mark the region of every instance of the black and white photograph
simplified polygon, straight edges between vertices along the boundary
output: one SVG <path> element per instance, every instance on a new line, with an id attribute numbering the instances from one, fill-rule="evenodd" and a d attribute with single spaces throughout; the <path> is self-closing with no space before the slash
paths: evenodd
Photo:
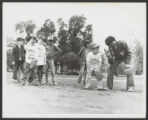
<path id="1" fill-rule="evenodd" d="M 2 117 L 5 118 L 145 118 L 146 116 L 146 42 L 146 2 L 3 2 L 2 5 L 2 57 L 3 61 L 2 68 Z"/>

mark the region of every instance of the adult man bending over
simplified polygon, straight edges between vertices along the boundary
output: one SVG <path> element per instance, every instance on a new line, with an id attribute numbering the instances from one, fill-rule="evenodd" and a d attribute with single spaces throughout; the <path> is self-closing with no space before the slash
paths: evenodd
<path id="1" fill-rule="evenodd" d="M 107 55 L 109 63 L 110 63 L 110 66 L 108 72 L 107 81 L 107 85 L 109 89 L 112 89 L 113 87 L 113 77 L 115 72 L 120 69 L 120 71 L 118 71 L 124 73 L 127 77 L 127 89 L 129 92 L 133 92 L 134 88 L 134 83 L 132 69 L 130 68 L 131 56 L 131 52 L 129 50 L 127 43 L 124 41 L 116 41 L 114 37 L 112 36 L 110 36 L 105 39 L 105 42 L 106 44 L 109 48 L 110 53 L 111 54 Z"/>

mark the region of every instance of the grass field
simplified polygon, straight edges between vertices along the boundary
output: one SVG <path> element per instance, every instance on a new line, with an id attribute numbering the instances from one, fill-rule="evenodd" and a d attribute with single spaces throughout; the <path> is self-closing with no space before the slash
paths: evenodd
<path id="1" fill-rule="evenodd" d="M 134 77 L 135 81 L 135 91 L 134 93 L 126 92 L 126 78 L 124 77 L 115 77 L 114 84 L 114 89 L 111 91 L 97 91 L 96 88 L 96 80 L 94 80 L 93 79 L 91 88 L 88 90 L 84 90 L 81 85 L 77 83 L 77 77 L 79 76 L 56 76 L 56 80 L 58 84 L 57 86 L 48 85 L 38 86 L 23 86 L 19 84 L 18 84 L 12 80 L 12 73 L 8 71 L 7 75 L 7 79 L 6 79 L 2 81 L 6 83 L 4 88 L 3 89 L 3 110 L 4 116 L 11 117 L 16 117 L 19 115 L 24 114 L 27 118 L 27 114 L 63 114 L 140 114 L 144 113 L 143 90 L 143 76 L 136 76 Z M 103 79 L 103 83 L 105 86 L 106 82 L 106 79 Z"/>

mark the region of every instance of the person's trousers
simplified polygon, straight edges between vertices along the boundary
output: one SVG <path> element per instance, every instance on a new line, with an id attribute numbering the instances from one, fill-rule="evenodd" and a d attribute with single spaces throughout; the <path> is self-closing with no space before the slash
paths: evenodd
<path id="1" fill-rule="evenodd" d="M 38 81 L 41 83 L 43 75 L 43 65 L 38 65 L 37 68 Z"/>
<path id="2" fill-rule="evenodd" d="M 86 85 L 89 86 L 90 86 L 92 77 L 91 73 L 92 75 L 92 72 L 94 72 L 95 78 L 98 80 L 96 81 L 101 81 L 103 77 L 103 76 L 100 69 L 97 69 L 87 68 L 86 82 Z"/>
<path id="3" fill-rule="evenodd" d="M 107 83 L 108 88 L 111 89 L 113 88 L 113 81 L 115 72 L 118 71 L 118 73 L 121 73 L 126 75 L 127 79 L 127 84 L 126 88 L 128 89 L 129 86 L 134 86 L 134 82 L 132 70 L 130 66 L 128 67 L 127 68 L 125 62 L 118 61 L 114 61 L 116 62 L 112 65 L 111 64 L 108 70 Z"/>
<path id="4" fill-rule="evenodd" d="M 85 85 L 86 78 L 87 68 L 86 67 L 86 63 L 84 64 L 82 64 L 80 70 L 79 77 L 78 78 L 78 82 L 81 83 L 82 78 L 84 75 L 84 83 Z"/>
<path id="5" fill-rule="evenodd" d="M 32 69 L 30 69 L 30 64 L 26 62 L 25 63 L 24 71 L 24 75 L 22 79 L 22 80 L 31 82 L 35 79 L 37 79 L 37 66 L 36 66 Z"/>
<path id="6" fill-rule="evenodd" d="M 19 62 L 15 62 L 14 67 L 13 75 L 13 79 L 20 81 L 21 77 L 21 75 L 24 71 L 24 62 L 22 61 L 17 61 Z"/>

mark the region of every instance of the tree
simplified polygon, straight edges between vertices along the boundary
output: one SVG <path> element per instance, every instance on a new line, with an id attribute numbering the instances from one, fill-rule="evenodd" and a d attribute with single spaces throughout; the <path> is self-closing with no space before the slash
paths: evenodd
<path id="1" fill-rule="evenodd" d="M 59 18 L 57 21 L 57 22 L 59 26 L 59 30 L 63 30 L 67 29 L 68 25 L 64 22 L 62 18 Z"/>
<path id="2" fill-rule="evenodd" d="M 142 42 L 140 42 L 137 40 L 135 40 L 134 43 L 135 46 L 133 51 L 134 57 L 134 66 L 136 70 L 136 74 L 140 75 L 141 74 L 143 73 L 143 47 L 141 43 Z"/>
<path id="3" fill-rule="evenodd" d="M 42 27 L 41 27 L 37 33 L 37 36 L 39 32 L 43 32 L 47 40 L 49 38 L 47 37 L 53 36 L 56 31 L 55 27 L 54 22 L 49 19 L 45 20 L 45 21 Z M 54 37 L 55 37 L 55 36 L 54 35 Z"/>
<path id="4" fill-rule="evenodd" d="M 68 31 L 69 35 L 70 45 L 71 51 L 72 51 L 77 54 L 80 48 L 80 41 L 83 39 L 80 38 L 81 34 L 81 31 L 85 24 L 86 20 L 86 19 L 83 15 L 79 16 L 75 15 L 76 16 L 72 16 L 69 21 L 69 27 Z"/>
<path id="5" fill-rule="evenodd" d="M 29 42 L 31 37 L 31 34 L 33 34 L 34 30 L 36 27 L 36 25 L 30 20 L 28 21 L 26 21 L 25 24 L 25 29 L 27 36 L 26 37 L 26 41 Z"/>
<path id="6" fill-rule="evenodd" d="M 92 25 L 90 24 L 86 26 L 84 31 L 82 32 L 81 32 L 83 39 L 82 43 L 83 45 L 86 40 L 89 41 L 90 41 L 90 44 L 93 40 L 92 36 L 93 38 L 92 31 L 93 33 L 92 29 Z"/>
<path id="7" fill-rule="evenodd" d="M 28 20 L 30 21 L 26 21 L 25 24 L 25 30 L 27 35 L 32 34 L 33 34 L 34 30 L 36 27 L 36 25 L 34 24 L 32 20 Z"/>
<path id="8" fill-rule="evenodd" d="M 63 55 L 64 54 L 70 51 L 69 42 L 68 36 L 69 38 L 69 36 L 67 28 L 68 26 L 63 20 L 62 18 L 59 18 L 57 22 L 59 26 L 58 36 L 58 40 L 59 46 L 63 51 Z"/>
<path id="9" fill-rule="evenodd" d="M 36 27 L 36 25 L 32 22 L 34 21 L 31 20 L 27 21 L 22 21 L 16 24 L 15 29 L 17 32 L 19 29 L 19 33 L 22 34 L 24 32 L 25 32 L 27 36 L 26 35 L 26 39 L 27 43 L 30 39 L 32 33 L 33 35 L 34 30 Z"/>
<path id="10" fill-rule="evenodd" d="M 15 27 L 15 31 L 19 31 L 19 33 L 21 33 L 25 32 L 25 25 L 24 21 L 23 21 L 16 23 Z"/>

